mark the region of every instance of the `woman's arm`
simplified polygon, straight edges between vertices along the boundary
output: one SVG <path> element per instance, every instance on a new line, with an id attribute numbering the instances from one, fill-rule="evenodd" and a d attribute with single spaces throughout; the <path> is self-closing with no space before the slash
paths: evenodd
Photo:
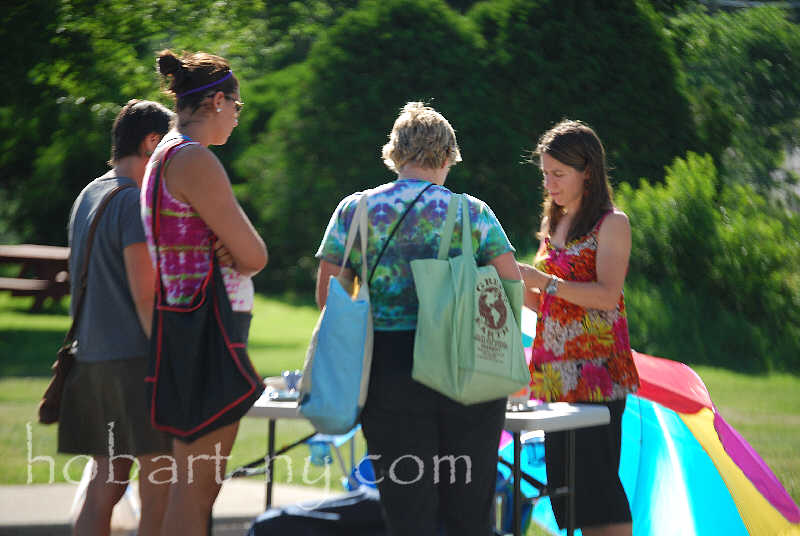
<path id="1" fill-rule="evenodd" d="M 339 273 L 341 266 L 322 260 L 318 268 L 316 286 L 316 301 L 320 310 L 326 305 L 328 290 L 328 283 L 331 275 L 335 276 Z M 355 272 L 349 268 L 344 268 L 343 275 L 345 278 L 352 279 L 355 277 Z"/>
<path id="2" fill-rule="evenodd" d="M 631 248 L 631 228 L 627 217 L 623 212 L 616 211 L 606 218 L 599 229 L 596 262 L 597 282 L 588 282 L 558 281 L 556 296 L 580 306 L 593 309 L 610 310 L 615 308 L 621 295 L 628 267 Z M 536 288 L 543 292 L 552 277 L 527 264 L 519 263 L 525 286 Z"/>
<path id="3" fill-rule="evenodd" d="M 266 265 L 268 258 L 266 246 L 239 205 L 233 193 L 229 179 L 221 163 L 207 148 L 197 145 L 190 145 L 176 154 L 170 164 L 165 177 L 169 192 L 179 200 L 189 203 L 203 220 L 216 235 L 233 258 L 234 268 L 243 275 L 251 276 L 259 272 Z"/>
<path id="4" fill-rule="evenodd" d="M 524 303 L 526 307 L 538 312 L 540 301 L 540 295 L 541 293 L 539 288 L 530 286 L 526 283 L 524 286 Z M 547 232 L 547 217 L 545 216 L 542 220 L 540 227 L 539 237 L 544 237 Z M 545 253 L 546 246 L 545 239 L 540 239 L 540 243 L 535 258 L 538 258 Z M 522 275 L 524 274 L 523 267 L 531 267 L 524 263 L 517 263 Z"/>
<path id="5" fill-rule="evenodd" d="M 510 251 L 493 258 L 489 262 L 490 265 L 494 266 L 500 278 L 508 280 L 521 280 L 522 278 L 513 253 Z"/>
<path id="6" fill-rule="evenodd" d="M 143 329 L 148 338 L 151 336 L 152 314 L 154 301 L 155 277 L 155 271 L 145 242 L 131 244 L 123 249 L 123 258 L 129 287 L 136 311 Z"/>
<path id="7" fill-rule="evenodd" d="M 541 293 L 539 289 L 534 287 L 532 288 L 526 285 L 524 289 L 524 305 L 530 309 L 538 312 L 539 308 L 540 298 Z"/>

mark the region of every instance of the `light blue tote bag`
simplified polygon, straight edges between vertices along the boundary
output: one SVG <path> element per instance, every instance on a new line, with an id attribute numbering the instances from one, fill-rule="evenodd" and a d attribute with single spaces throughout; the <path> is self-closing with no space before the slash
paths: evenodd
<path id="1" fill-rule="evenodd" d="M 308 348 L 300 388 L 299 412 L 310 421 L 318 432 L 326 434 L 343 434 L 350 430 L 356 423 L 366 400 L 371 366 L 373 343 L 373 327 L 367 276 L 367 197 L 366 192 L 358 202 L 348 233 L 341 269 L 338 275 L 329 278 L 327 300 L 312 334 L 312 339 Z M 359 235 L 363 263 L 360 276 L 353 282 L 341 276 L 354 243 L 356 234 Z"/>

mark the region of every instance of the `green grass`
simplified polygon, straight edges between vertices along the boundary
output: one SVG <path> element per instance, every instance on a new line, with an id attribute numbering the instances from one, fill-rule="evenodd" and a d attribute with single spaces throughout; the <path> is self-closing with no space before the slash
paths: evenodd
<path id="1" fill-rule="evenodd" d="M 37 404 L 47 384 L 55 354 L 69 325 L 66 301 L 58 306 L 50 306 L 43 315 L 27 313 L 32 298 L 10 298 L 6 292 L 0 295 L 0 417 L 0 484 L 22 484 L 28 482 L 28 428 L 31 435 L 30 447 L 31 457 L 50 456 L 55 460 L 54 481 L 79 480 L 86 459 L 77 459 L 67 466 L 70 456 L 56 454 L 57 427 L 37 424 L 36 417 Z M 302 368 L 309 336 L 319 314 L 314 307 L 306 305 L 291 305 L 258 296 L 250 336 L 249 352 L 256 368 L 262 376 L 279 375 L 282 370 Z M 325 487 L 326 472 L 333 490 L 340 489 L 341 472 L 335 463 L 323 468 L 311 465 L 305 480 L 303 474 L 309 448 L 301 446 L 289 451 L 290 464 L 282 460 L 276 462 L 275 481 L 308 484 Z M 228 468 L 237 467 L 266 454 L 267 420 L 246 417 L 241 423 Z M 276 447 L 280 447 L 314 431 L 306 421 L 278 421 Z M 50 479 L 50 463 L 35 462 L 30 465 L 33 483 L 48 483 Z M 358 433 L 356 444 L 357 460 L 365 451 L 363 437 Z M 292 469 L 291 479 L 288 470 L 290 465 Z"/>
<path id="2" fill-rule="evenodd" d="M 54 456 L 56 481 L 64 481 L 63 469 L 70 458 L 56 454 L 56 427 L 36 424 L 36 405 L 49 377 L 49 367 L 68 324 L 65 305 L 49 309 L 45 314 L 33 315 L 26 312 L 31 300 L 0 295 L 0 446 L 0 484 L 24 484 L 28 478 L 27 426 L 30 422 L 32 456 Z M 800 502 L 800 411 L 800 377 L 787 374 L 746 374 L 719 368 L 698 365 L 693 367 L 704 380 L 717 407 L 726 420 L 746 438 L 772 469 L 796 502 Z M 278 375 L 284 369 L 302 368 L 307 341 L 319 313 L 310 305 L 291 305 L 275 299 L 257 297 L 254 318 L 250 334 L 250 353 L 257 369 L 264 376 Z M 264 420 L 245 418 L 242 422 L 229 467 L 240 465 L 265 454 L 267 424 Z M 311 426 L 302 421 L 279 421 L 276 445 L 281 446 L 311 431 Z M 293 483 L 302 484 L 304 461 L 309 452 L 304 446 L 292 450 Z M 49 464 L 33 463 L 33 483 L 46 483 L 49 479 Z M 276 481 L 285 482 L 289 478 L 285 463 L 277 462 Z M 80 478 L 83 462 L 77 461 L 70 466 L 69 477 Z M 330 475 L 332 488 L 337 490 L 340 474 L 334 463 Z M 319 478 L 324 472 L 315 467 L 308 479 Z M 363 439 L 358 435 L 357 455 L 364 451 Z M 320 480 L 314 485 L 325 486 Z"/>

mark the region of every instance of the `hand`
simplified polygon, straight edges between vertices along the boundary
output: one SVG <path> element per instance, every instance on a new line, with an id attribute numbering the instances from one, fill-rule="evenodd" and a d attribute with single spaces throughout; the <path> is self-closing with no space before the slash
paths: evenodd
<path id="1" fill-rule="evenodd" d="M 234 260 L 232 256 L 228 250 L 219 239 L 214 243 L 215 254 L 221 266 L 233 266 Z"/>
<path id="2" fill-rule="evenodd" d="M 551 276 L 537 269 L 530 265 L 524 263 L 518 262 L 522 277 L 526 288 L 535 288 L 543 291 L 550 280 Z"/>

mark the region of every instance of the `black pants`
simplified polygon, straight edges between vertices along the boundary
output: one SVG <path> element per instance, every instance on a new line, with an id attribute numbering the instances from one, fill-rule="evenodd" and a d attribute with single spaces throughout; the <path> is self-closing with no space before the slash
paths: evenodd
<path id="1" fill-rule="evenodd" d="M 373 360 L 367 401 L 361 418 L 363 430 L 374 468 L 389 533 L 394 536 L 421 536 L 438 534 L 441 526 L 449 536 L 493 535 L 492 508 L 496 478 L 497 450 L 505 415 L 506 399 L 467 406 L 462 405 L 412 380 L 414 331 L 397 332 L 375 332 Z"/>
<path id="2" fill-rule="evenodd" d="M 575 430 L 575 513 L 576 527 L 581 528 L 620 523 L 630 523 L 632 519 L 628 500 L 618 474 L 621 448 L 621 425 L 626 399 L 601 404 L 609 408 L 610 416 L 610 424 Z M 548 484 L 551 489 L 555 489 L 566 484 L 565 465 L 565 448 L 568 432 L 545 433 L 545 453 Z M 566 499 L 561 497 L 552 499 L 552 506 L 557 522 L 562 529 L 567 527 L 567 512 Z"/>

